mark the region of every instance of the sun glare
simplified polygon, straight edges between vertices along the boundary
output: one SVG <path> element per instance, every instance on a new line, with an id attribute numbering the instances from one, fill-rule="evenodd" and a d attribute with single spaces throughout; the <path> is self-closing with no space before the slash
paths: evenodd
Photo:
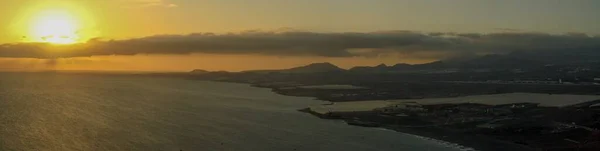
<path id="1" fill-rule="evenodd" d="M 76 17 L 66 10 L 46 10 L 40 12 L 33 20 L 30 31 L 33 41 L 50 43 L 57 44 L 70 44 L 75 43 L 79 41 L 79 37 L 78 32 L 79 28 L 79 23 Z"/>

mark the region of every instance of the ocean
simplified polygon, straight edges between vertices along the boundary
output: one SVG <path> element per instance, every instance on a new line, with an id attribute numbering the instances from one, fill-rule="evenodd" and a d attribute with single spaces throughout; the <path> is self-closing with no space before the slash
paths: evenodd
<path id="1" fill-rule="evenodd" d="M 0 150 L 53 150 L 58 151 L 81 150 L 126 150 L 197 151 L 201 150 L 212 151 L 234 150 L 249 151 L 271 150 L 280 151 L 334 151 L 367 151 L 384 150 L 405 151 L 409 150 L 427 151 L 462 150 L 454 145 L 402 133 L 379 129 L 350 126 L 341 121 L 320 119 L 308 114 L 296 111 L 312 104 L 323 103 L 312 98 L 283 96 L 276 94 L 267 89 L 251 87 L 245 84 L 224 83 L 160 77 L 86 75 L 78 74 L 40 73 L 0 73 Z"/>

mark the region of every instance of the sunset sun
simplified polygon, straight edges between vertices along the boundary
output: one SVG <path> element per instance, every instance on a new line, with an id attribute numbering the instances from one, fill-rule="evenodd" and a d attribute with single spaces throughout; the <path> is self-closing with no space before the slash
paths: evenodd
<path id="1" fill-rule="evenodd" d="M 78 35 L 79 25 L 80 23 L 77 18 L 73 14 L 66 10 L 46 10 L 42 11 L 35 16 L 31 24 L 30 33 L 33 41 L 50 43 L 57 44 L 70 44 L 78 42 L 80 36 Z"/>

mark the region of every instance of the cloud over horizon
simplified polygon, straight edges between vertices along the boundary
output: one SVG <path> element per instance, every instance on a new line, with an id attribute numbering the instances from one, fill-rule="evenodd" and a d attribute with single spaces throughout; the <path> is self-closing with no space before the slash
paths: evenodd
<path id="1" fill-rule="evenodd" d="M 152 6 L 166 7 L 170 8 L 174 7 L 178 7 L 179 6 L 173 3 L 166 2 L 165 0 L 119 0 L 121 1 L 129 3 L 142 7 L 154 7 Z"/>
<path id="2" fill-rule="evenodd" d="M 310 56 L 333 57 L 366 57 L 394 53 L 422 56 L 428 56 L 439 59 L 467 54 L 500 54 L 518 51 L 530 51 L 542 53 L 546 52 L 584 50 L 600 51 L 600 37 L 577 33 L 559 34 L 503 32 L 486 34 L 478 33 L 428 33 L 409 31 L 394 31 L 359 33 L 355 32 L 341 33 L 327 33 L 288 31 L 284 32 L 251 31 L 237 33 L 220 34 L 208 33 L 197 33 L 185 35 L 159 35 L 134 39 L 118 40 L 103 40 L 95 39 L 82 44 L 68 45 L 55 45 L 40 43 L 16 43 L 0 45 L 0 57 L 7 58 L 39 58 L 43 59 L 111 55 L 162 54 L 181 54 L 202 53 L 225 54 L 250 54 L 284 56 Z"/>

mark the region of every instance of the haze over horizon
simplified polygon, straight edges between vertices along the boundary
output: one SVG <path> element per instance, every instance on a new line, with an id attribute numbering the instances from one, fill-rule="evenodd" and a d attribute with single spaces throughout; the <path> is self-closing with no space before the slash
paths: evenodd
<path id="1" fill-rule="evenodd" d="M 258 0 L 250 2 L 239 0 L 112 0 L 102 1 L 54 0 L 5 0 L 0 7 L 0 42 L 0 70 L 121 70 L 144 71 L 187 71 L 195 69 L 238 71 L 260 69 L 282 69 L 318 62 L 330 62 L 344 68 L 356 66 L 371 66 L 383 63 L 390 65 L 398 63 L 424 63 L 456 57 L 491 54 L 503 54 L 515 51 L 531 51 L 542 54 L 549 51 L 600 50 L 600 18 L 595 14 L 600 14 L 600 2 L 591 0 L 556 1 L 544 0 L 521 1 L 517 0 L 499 1 L 485 0 L 481 1 L 471 0 L 380 0 L 366 1 L 356 0 L 306 1 L 280 0 L 276 1 Z"/>

